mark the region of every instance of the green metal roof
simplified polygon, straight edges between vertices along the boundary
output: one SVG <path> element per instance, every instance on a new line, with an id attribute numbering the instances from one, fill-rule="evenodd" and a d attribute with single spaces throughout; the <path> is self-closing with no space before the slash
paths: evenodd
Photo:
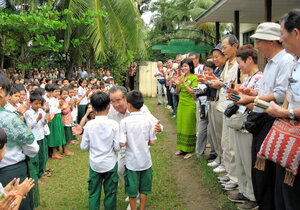
<path id="1" fill-rule="evenodd" d="M 183 54 L 191 52 L 201 53 L 205 53 L 206 51 L 214 49 L 212 48 L 214 47 L 207 45 L 194 45 L 196 44 L 192 41 L 172 41 L 171 40 L 170 45 L 153 45 L 152 48 L 154 50 L 160 50 L 162 54 L 163 53 L 169 54 L 173 53 L 178 54 Z"/>

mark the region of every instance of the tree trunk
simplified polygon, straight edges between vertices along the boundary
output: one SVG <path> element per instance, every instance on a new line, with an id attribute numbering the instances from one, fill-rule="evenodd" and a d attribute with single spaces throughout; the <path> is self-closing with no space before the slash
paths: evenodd
<path id="1" fill-rule="evenodd" d="M 2 54 L 1 59 L 1 69 L 4 69 L 4 62 L 5 58 L 4 54 Z M 3 46 L 3 50 L 5 50 L 5 45 L 6 39 L 5 34 L 3 34 L 2 39 Z"/>
<path id="2" fill-rule="evenodd" d="M 92 61 L 93 63 L 94 55 L 94 49 L 92 45 L 90 45 L 90 50 L 87 61 L 87 70 L 88 74 L 90 74 L 91 66 Z"/>
<path id="3" fill-rule="evenodd" d="M 66 78 L 71 78 L 72 77 L 72 73 L 75 62 L 75 59 L 74 61 L 73 56 L 70 56 L 70 60 L 68 68 L 66 70 Z"/>
<path id="4" fill-rule="evenodd" d="M 20 42 L 22 43 L 21 46 L 21 64 L 22 68 L 21 66 L 22 75 L 25 79 L 25 67 L 24 69 L 25 57 L 24 59 L 25 55 L 25 43 L 24 42 Z"/>

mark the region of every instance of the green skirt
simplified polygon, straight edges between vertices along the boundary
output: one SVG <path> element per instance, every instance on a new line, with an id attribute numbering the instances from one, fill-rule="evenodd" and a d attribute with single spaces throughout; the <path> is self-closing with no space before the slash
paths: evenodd
<path id="1" fill-rule="evenodd" d="M 52 120 L 48 125 L 50 130 L 50 134 L 48 137 L 48 143 L 49 147 L 58 147 L 66 144 L 66 140 L 65 135 L 64 128 L 62 120 L 61 114 L 56 114 L 54 118 Z"/>
<path id="2" fill-rule="evenodd" d="M 43 176 L 45 172 L 47 160 L 48 160 L 48 148 L 47 139 L 45 138 L 42 140 L 37 141 L 37 142 L 39 146 L 39 151 L 34 158 L 29 158 L 31 163 L 32 163 L 33 167 L 33 168 L 35 171 L 35 173 L 37 176 L 39 178 Z"/>
<path id="3" fill-rule="evenodd" d="M 76 138 L 72 133 L 72 126 L 64 126 L 64 129 L 67 143 L 69 141 L 76 140 Z"/>
<path id="4" fill-rule="evenodd" d="M 34 181 L 35 185 L 34 186 L 31 190 L 29 194 L 30 200 L 30 204 L 32 208 L 32 209 L 37 208 L 40 204 L 40 198 L 39 189 L 38 178 L 36 160 L 32 159 L 33 158 L 28 158 L 27 162 L 28 166 L 28 173 L 29 177 L 30 177 L 35 180 Z"/>
<path id="5" fill-rule="evenodd" d="M 193 105 L 185 105 L 181 103 L 179 103 L 177 110 L 177 150 L 179 150 L 185 152 L 190 153 L 195 151 L 196 143 L 196 105 L 192 104 Z"/>

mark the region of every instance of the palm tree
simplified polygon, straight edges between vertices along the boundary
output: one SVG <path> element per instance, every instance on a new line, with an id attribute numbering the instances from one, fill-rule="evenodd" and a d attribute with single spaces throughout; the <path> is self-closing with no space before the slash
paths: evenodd
<path id="1" fill-rule="evenodd" d="M 80 17 L 83 12 L 87 12 L 89 10 L 95 12 L 103 11 L 107 15 L 103 16 L 97 16 L 92 24 L 83 29 L 84 34 L 89 38 L 89 42 L 93 48 L 95 59 L 99 59 L 101 56 L 105 58 L 105 54 L 108 46 L 112 47 L 120 52 L 122 56 L 126 56 L 129 50 L 145 54 L 146 50 L 143 38 L 143 22 L 133 0 L 64 0 L 66 8 L 73 12 L 75 16 Z M 66 32 L 65 40 L 71 36 L 75 29 L 70 24 Z"/>

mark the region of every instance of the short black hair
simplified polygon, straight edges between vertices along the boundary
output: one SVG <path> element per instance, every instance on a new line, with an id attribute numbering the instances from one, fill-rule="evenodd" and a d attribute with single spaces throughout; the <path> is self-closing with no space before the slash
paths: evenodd
<path id="1" fill-rule="evenodd" d="M 88 80 L 80 78 L 78 82 L 80 86 L 81 86 L 84 81 L 86 81 L 88 85 Z"/>
<path id="2" fill-rule="evenodd" d="M 53 84 L 51 87 L 51 91 L 60 90 L 60 88 L 57 84 Z"/>
<path id="3" fill-rule="evenodd" d="M 47 83 L 51 80 L 53 79 L 47 77 L 46 79 L 46 83 Z"/>
<path id="4" fill-rule="evenodd" d="M 196 59 L 200 57 L 199 56 L 196 52 L 190 52 L 189 54 L 189 58 L 191 56 L 195 56 Z"/>
<path id="5" fill-rule="evenodd" d="M 15 94 L 20 92 L 18 88 L 17 90 L 17 88 L 13 86 L 10 91 L 9 94 L 9 96 L 11 96 Z"/>
<path id="6" fill-rule="evenodd" d="M 206 61 L 204 65 L 205 65 L 206 68 L 206 66 L 210 68 L 215 69 L 216 67 L 214 63 L 215 62 L 210 61 Z"/>
<path id="7" fill-rule="evenodd" d="M 4 130 L 2 130 L 4 129 L 0 127 L 0 149 L 2 149 L 7 142 L 7 136 Z"/>
<path id="8" fill-rule="evenodd" d="M 142 93 L 141 92 L 137 90 L 132 90 L 134 91 L 130 91 L 127 95 L 127 102 L 131 104 L 135 109 L 139 109 L 143 106 L 144 102 L 144 98 Z"/>
<path id="9" fill-rule="evenodd" d="M 22 84 L 14 84 L 14 86 L 20 91 L 18 92 L 25 91 L 26 91 L 26 89 L 24 85 Z"/>
<path id="10" fill-rule="evenodd" d="M 194 65 L 192 60 L 187 58 L 185 60 L 184 58 L 181 62 L 181 66 L 185 63 L 189 65 L 190 69 L 190 73 L 194 74 Z"/>
<path id="11" fill-rule="evenodd" d="M 69 92 L 69 88 L 65 87 L 62 87 L 60 90 L 60 96 L 64 90 L 65 91 Z"/>
<path id="12" fill-rule="evenodd" d="M 51 91 L 53 84 L 48 84 L 45 86 L 45 90 L 48 92 L 52 92 Z"/>
<path id="13" fill-rule="evenodd" d="M 34 90 L 34 92 L 42 96 L 45 94 L 45 89 L 41 88 L 38 88 Z"/>
<path id="14" fill-rule="evenodd" d="M 31 103 L 35 101 L 36 100 L 41 101 L 42 103 L 43 98 L 42 97 L 38 92 L 32 91 L 30 94 L 30 101 Z"/>
<path id="15" fill-rule="evenodd" d="M 6 95 L 8 95 L 10 91 L 11 87 L 10 82 L 7 77 L 3 76 L 5 75 L 0 75 L 0 86 L 6 93 Z"/>
<path id="16" fill-rule="evenodd" d="M 104 111 L 110 103 L 110 99 L 108 95 L 108 94 L 104 93 L 106 92 L 99 91 L 95 93 L 94 93 L 91 98 L 91 103 L 93 107 L 97 112 Z"/>
<path id="17" fill-rule="evenodd" d="M 300 30 L 300 9 L 293 9 L 285 15 L 280 19 L 280 23 L 283 22 L 284 22 L 284 28 L 288 31 L 286 32 L 291 33 L 294 28 L 298 28 L 296 29 Z"/>

